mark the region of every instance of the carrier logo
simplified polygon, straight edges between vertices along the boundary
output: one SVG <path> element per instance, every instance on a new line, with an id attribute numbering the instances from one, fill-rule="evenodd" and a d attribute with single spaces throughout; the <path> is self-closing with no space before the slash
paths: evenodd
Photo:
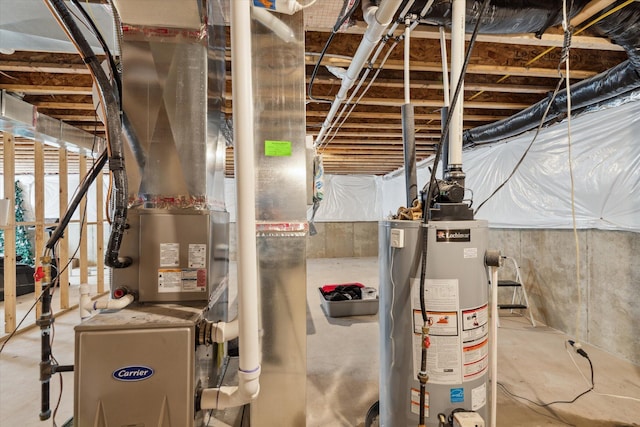
<path id="1" fill-rule="evenodd" d="M 154 373 L 154 369 L 144 366 L 127 366 L 118 369 L 114 371 L 112 375 L 114 379 L 121 381 L 141 381 L 150 378 Z"/>
<path id="2" fill-rule="evenodd" d="M 438 229 L 436 232 L 436 242 L 470 242 L 470 229 L 443 230 Z"/>

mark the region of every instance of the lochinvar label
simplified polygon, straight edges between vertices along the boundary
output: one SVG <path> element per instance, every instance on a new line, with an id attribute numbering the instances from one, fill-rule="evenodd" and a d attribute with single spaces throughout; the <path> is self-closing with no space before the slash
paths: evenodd
<path id="1" fill-rule="evenodd" d="M 436 242 L 470 242 L 470 229 L 436 229 Z"/>

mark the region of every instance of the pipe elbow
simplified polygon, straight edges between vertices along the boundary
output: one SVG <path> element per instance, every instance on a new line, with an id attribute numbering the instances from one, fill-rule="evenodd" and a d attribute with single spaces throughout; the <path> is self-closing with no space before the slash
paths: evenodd
<path id="1" fill-rule="evenodd" d="M 84 320 L 91 317 L 92 311 L 92 303 L 90 295 L 90 288 L 88 284 L 80 284 L 80 296 L 79 309 L 81 320 Z"/>
<path id="2" fill-rule="evenodd" d="M 120 310 L 125 308 L 129 305 L 134 301 L 134 295 L 128 294 L 119 299 L 113 299 L 105 301 L 95 301 L 93 305 L 93 309 L 96 310 L 104 309 L 111 310 Z"/>
<path id="3" fill-rule="evenodd" d="M 204 389 L 201 393 L 200 398 L 200 409 L 205 410 L 209 410 L 213 409 L 220 410 L 244 405 L 250 403 L 258 396 L 260 388 L 259 382 L 260 370 L 260 365 L 255 370 L 248 372 L 238 370 L 239 386 L 224 386 L 217 388 Z"/>
<path id="4" fill-rule="evenodd" d="M 363 12 L 363 18 L 365 22 L 369 25 L 373 25 L 377 23 L 376 16 L 377 10 L 378 12 L 378 8 L 377 6 L 369 5 Z"/>
<path id="5" fill-rule="evenodd" d="M 224 343 L 234 339 L 239 336 L 239 326 L 237 318 L 229 322 L 217 322 L 212 325 L 211 336 L 211 341 L 217 343 Z"/>

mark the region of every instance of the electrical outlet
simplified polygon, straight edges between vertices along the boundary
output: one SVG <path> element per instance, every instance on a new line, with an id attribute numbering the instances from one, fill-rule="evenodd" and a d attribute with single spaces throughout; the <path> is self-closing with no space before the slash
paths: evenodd
<path id="1" fill-rule="evenodd" d="M 404 231 L 405 230 L 401 229 L 392 228 L 391 230 L 390 243 L 391 247 L 394 248 L 403 248 L 404 246 Z"/>

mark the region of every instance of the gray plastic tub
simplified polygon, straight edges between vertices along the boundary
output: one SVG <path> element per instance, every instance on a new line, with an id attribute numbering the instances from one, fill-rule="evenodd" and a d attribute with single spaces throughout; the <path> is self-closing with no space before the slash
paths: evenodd
<path id="1" fill-rule="evenodd" d="M 377 314 L 379 305 L 378 298 L 374 299 L 337 301 L 329 301 L 325 299 L 321 288 L 318 289 L 322 307 L 325 313 L 329 317 L 338 317 L 355 316 L 372 315 Z"/>

